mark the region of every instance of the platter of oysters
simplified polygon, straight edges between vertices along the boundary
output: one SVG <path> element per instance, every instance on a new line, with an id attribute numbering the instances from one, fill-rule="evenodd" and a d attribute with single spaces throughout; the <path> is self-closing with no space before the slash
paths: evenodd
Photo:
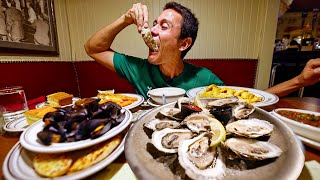
<path id="1" fill-rule="evenodd" d="M 184 97 L 175 102 L 158 107 L 148 113 L 132 126 L 128 133 L 125 144 L 125 154 L 130 167 L 139 179 L 255 179 L 298 179 L 304 165 L 304 155 L 294 134 L 284 123 L 275 118 L 265 111 L 246 102 L 242 101 L 235 97 L 220 99 L 200 99 L 198 98 L 192 99 Z"/>

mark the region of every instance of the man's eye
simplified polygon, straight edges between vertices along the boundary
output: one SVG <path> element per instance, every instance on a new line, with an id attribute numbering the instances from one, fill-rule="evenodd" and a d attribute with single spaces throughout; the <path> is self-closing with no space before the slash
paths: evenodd
<path id="1" fill-rule="evenodd" d="M 164 30 L 169 28 L 168 24 L 165 23 L 161 25 L 161 29 L 165 29 Z"/>

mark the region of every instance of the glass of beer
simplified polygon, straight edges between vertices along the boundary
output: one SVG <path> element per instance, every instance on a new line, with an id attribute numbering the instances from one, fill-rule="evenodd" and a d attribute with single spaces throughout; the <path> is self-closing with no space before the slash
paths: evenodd
<path id="1" fill-rule="evenodd" d="M 0 88 L 0 106 L 3 110 L 3 116 L 6 123 L 10 121 L 21 117 L 26 110 L 27 112 L 28 108 L 25 93 L 22 87 L 20 86 L 13 86 L 11 87 L 6 87 Z"/>

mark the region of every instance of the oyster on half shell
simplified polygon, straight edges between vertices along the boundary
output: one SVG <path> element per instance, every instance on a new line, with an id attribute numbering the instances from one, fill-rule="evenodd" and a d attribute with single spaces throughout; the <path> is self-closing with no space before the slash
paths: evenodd
<path id="1" fill-rule="evenodd" d="M 184 168 L 186 173 L 190 178 L 195 179 L 219 179 L 223 177 L 225 173 L 225 165 L 222 157 L 216 148 L 210 147 L 210 138 L 211 140 L 210 134 L 206 133 L 202 133 L 202 134 L 192 139 L 186 140 L 180 143 L 178 150 L 179 160 L 180 165 Z"/>
<path id="2" fill-rule="evenodd" d="M 158 131 L 153 132 L 152 137 L 152 144 L 160 151 L 167 153 L 177 153 L 178 151 L 179 143 L 187 139 L 190 139 L 194 137 L 194 135 L 191 130 L 185 129 L 175 129 L 165 128 L 165 129 Z"/>
<path id="3" fill-rule="evenodd" d="M 228 156 L 228 158 L 232 160 L 235 157 L 243 159 L 252 160 L 263 160 L 271 158 L 275 158 L 281 155 L 282 151 L 280 148 L 273 144 L 268 142 L 255 140 L 256 139 L 242 138 L 231 138 L 226 140 L 226 141 L 222 143 L 224 147 L 234 153 L 235 156 Z"/>
<path id="4" fill-rule="evenodd" d="M 181 116 L 180 118 L 179 116 L 181 112 L 182 111 L 178 108 L 166 107 L 167 108 L 163 108 L 160 110 L 160 114 L 161 114 L 171 119 L 178 120 L 182 120 Z"/>
<path id="5" fill-rule="evenodd" d="M 238 103 L 239 99 L 236 97 L 231 97 L 229 98 L 225 98 L 216 100 L 210 101 L 207 103 L 206 107 L 210 109 L 210 108 L 215 107 L 219 107 L 229 105 L 233 105 Z"/>
<path id="6" fill-rule="evenodd" d="M 143 125 L 148 128 L 153 130 L 154 131 L 159 130 L 157 131 L 167 128 L 172 128 L 170 129 L 180 128 L 180 126 L 181 126 L 179 122 L 172 120 L 163 120 L 157 119 L 153 119 Z"/>
<path id="7" fill-rule="evenodd" d="M 273 130 L 273 125 L 267 121 L 258 119 L 257 118 L 253 118 L 251 119 L 243 120 L 239 120 L 231 123 L 226 126 L 226 130 L 227 134 L 232 134 L 238 136 L 246 137 L 251 138 L 257 138 L 263 136 L 270 136 Z"/>
<path id="8" fill-rule="evenodd" d="M 190 130 L 197 133 L 206 132 L 211 130 L 211 117 L 208 115 L 204 113 L 195 113 L 186 117 L 182 122 L 182 124 L 186 125 Z"/>
<path id="9" fill-rule="evenodd" d="M 241 102 L 243 101 L 239 102 L 237 106 L 234 107 L 233 112 L 233 117 L 235 117 L 237 119 L 244 119 L 249 117 L 249 115 L 253 113 L 255 109 L 255 107 L 253 105 L 246 102 Z"/>

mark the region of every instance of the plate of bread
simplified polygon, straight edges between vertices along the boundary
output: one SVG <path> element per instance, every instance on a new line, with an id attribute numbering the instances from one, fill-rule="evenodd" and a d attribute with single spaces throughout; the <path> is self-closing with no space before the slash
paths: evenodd
<path id="1" fill-rule="evenodd" d="M 10 151 L 5 158 L 3 165 L 3 172 L 5 179 L 46 179 L 50 178 L 59 179 L 83 179 L 99 171 L 107 166 L 119 156 L 124 151 L 124 133 L 119 134 L 98 144 L 79 150 L 63 153 L 56 153 L 52 154 L 48 153 L 37 153 L 26 149 L 18 142 Z"/>
<path id="2" fill-rule="evenodd" d="M 74 96 L 65 92 L 55 92 L 57 93 L 50 94 L 46 96 L 47 101 L 45 102 L 40 103 L 35 106 L 37 109 L 46 106 L 50 106 L 55 108 L 59 108 L 73 105 L 76 101 L 80 99 L 81 98 L 76 97 L 72 97 Z"/>

